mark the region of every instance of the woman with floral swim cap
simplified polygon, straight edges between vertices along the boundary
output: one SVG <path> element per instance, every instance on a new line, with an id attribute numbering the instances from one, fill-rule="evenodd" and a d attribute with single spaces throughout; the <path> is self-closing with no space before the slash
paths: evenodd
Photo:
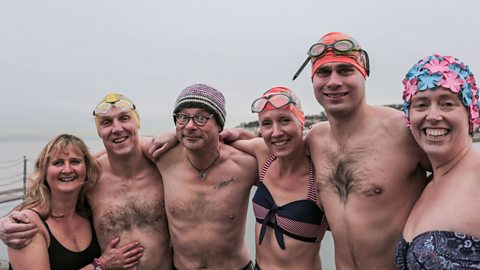
<path id="1" fill-rule="evenodd" d="M 403 93 L 404 107 L 407 123 L 415 140 L 427 154 L 431 162 L 433 170 L 432 178 L 412 210 L 405 226 L 402 238 L 398 244 L 395 261 L 397 269 L 480 269 L 480 154 L 473 145 L 471 135 L 479 127 L 479 94 L 474 77 L 468 66 L 454 57 L 435 54 L 422 59 L 409 70 L 403 82 L 405 87 Z"/>

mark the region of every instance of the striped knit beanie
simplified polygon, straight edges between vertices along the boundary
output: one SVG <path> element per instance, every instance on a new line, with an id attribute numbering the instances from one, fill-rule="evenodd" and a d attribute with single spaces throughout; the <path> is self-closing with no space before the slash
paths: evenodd
<path id="1" fill-rule="evenodd" d="M 176 113 L 185 108 L 198 108 L 203 109 L 213 114 L 222 131 L 225 124 L 226 118 L 225 99 L 222 93 L 215 89 L 207 85 L 201 84 L 194 84 L 184 89 L 178 96 L 175 104 L 174 113 Z"/>

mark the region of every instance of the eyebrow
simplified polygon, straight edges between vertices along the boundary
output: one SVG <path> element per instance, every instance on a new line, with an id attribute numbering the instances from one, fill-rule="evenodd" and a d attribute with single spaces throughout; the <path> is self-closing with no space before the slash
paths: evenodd
<path id="1" fill-rule="evenodd" d="M 346 68 L 346 67 L 350 68 L 354 68 L 354 65 L 353 65 L 349 63 L 341 63 L 339 64 L 335 67 L 342 68 Z"/>
<path id="2" fill-rule="evenodd" d="M 334 66 L 332 65 L 335 63 L 328 63 L 321 66 L 317 69 L 326 69 L 343 68 L 354 68 L 354 65 L 353 65 L 349 63 L 345 63 L 341 62 Z"/>

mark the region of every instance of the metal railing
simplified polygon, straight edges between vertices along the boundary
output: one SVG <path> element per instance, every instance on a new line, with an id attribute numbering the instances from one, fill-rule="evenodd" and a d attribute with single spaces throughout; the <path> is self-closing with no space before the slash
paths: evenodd
<path id="1" fill-rule="evenodd" d="M 29 160 L 25 155 L 23 157 L 11 160 L 0 161 L 0 203 L 4 203 L 16 200 L 24 199 L 26 192 L 27 170 L 27 163 Z M 6 172 L 10 172 L 23 164 L 23 168 L 22 172 L 13 175 L 10 173 L 5 176 L 1 175 Z"/>

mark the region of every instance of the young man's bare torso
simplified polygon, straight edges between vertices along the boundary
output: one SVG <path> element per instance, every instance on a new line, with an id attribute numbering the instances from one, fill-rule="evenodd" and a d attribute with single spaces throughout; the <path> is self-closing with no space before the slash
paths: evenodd
<path id="1" fill-rule="evenodd" d="M 160 269 L 171 269 L 171 248 L 165 211 L 163 193 L 163 187 L 160 175 L 154 165 L 144 157 L 139 159 L 137 164 L 144 169 L 126 179 L 113 173 L 107 155 L 99 158 L 103 168 L 103 173 L 97 185 L 88 198 L 91 205 L 95 229 L 100 246 L 104 248 L 110 239 L 120 237 L 120 245 L 132 241 L 138 241 L 143 248 L 143 255 L 138 266 L 141 270 Z"/>

